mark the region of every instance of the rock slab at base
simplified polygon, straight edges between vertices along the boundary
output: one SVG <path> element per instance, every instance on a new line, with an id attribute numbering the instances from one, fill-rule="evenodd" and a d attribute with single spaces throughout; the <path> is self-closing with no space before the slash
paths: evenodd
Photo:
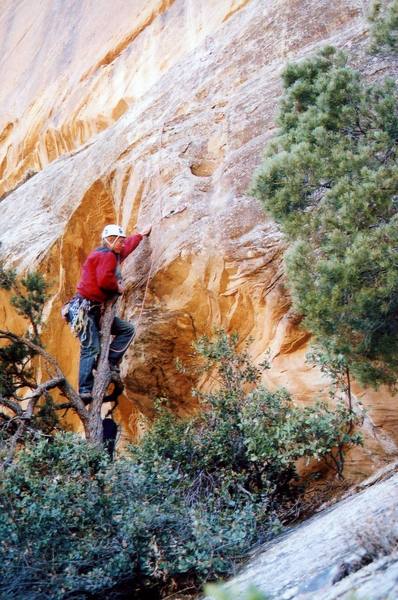
<path id="1" fill-rule="evenodd" d="M 253 585 L 265 593 L 270 600 L 398 600 L 398 473 L 391 477 L 341 501 L 285 533 L 267 545 L 264 550 L 243 569 L 241 573 L 225 586 L 237 591 L 237 600 L 243 598 L 248 587 Z M 360 567 L 360 561 L 365 556 L 369 556 L 386 544 L 389 535 L 395 538 L 395 549 L 387 556 L 375 557 L 371 563 Z"/>

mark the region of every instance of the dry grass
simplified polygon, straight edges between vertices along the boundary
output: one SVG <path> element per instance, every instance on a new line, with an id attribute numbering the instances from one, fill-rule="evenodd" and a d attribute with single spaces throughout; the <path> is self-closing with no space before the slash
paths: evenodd
<path id="1" fill-rule="evenodd" d="M 396 507 L 385 512 L 379 520 L 368 520 L 360 531 L 357 532 L 355 538 L 358 545 L 365 552 L 372 562 L 384 556 L 387 556 L 398 550 L 398 508 Z"/>
<path id="2" fill-rule="evenodd" d="M 398 551 L 398 508 L 394 508 L 387 510 L 378 518 L 369 519 L 360 525 L 360 529 L 355 524 L 353 536 L 357 547 L 357 550 L 340 564 L 333 583 L 336 583 L 344 578 L 383 557 L 389 556 Z M 347 545 L 350 545 L 348 538 Z"/>

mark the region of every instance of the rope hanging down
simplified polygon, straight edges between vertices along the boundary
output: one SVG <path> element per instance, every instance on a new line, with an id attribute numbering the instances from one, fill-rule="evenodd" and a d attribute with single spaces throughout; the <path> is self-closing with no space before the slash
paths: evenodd
<path id="1" fill-rule="evenodd" d="M 160 225 L 162 218 L 162 205 L 161 182 L 160 155 L 162 148 L 162 142 L 165 120 L 165 113 L 162 114 L 162 125 L 160 133 L 158 149 L 158 159 L 157 163 L 158 171 L 158 178 L 156 195 L 158 199 L 157 203 L 159 212 L 159 217 L 157 223 Z M 144 292 L 143 298 L 140 309 L 136 324 L 136 334 L 131 345 L 132 346 L 134 345 L 137 338 L 141 322 L 151 277 L 153 268 L 158 255 L 152 252 L 152 255 Z M 137 217 L 137 224 L 139 223 L 142 206 L 142 200 L 141 202 Z"/>

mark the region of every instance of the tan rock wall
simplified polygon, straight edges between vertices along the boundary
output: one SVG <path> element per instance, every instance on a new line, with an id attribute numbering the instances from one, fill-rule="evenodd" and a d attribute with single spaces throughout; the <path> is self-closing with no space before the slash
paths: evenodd
<path id="1" fill-rule="evenodd" d="M 185 54 L 193 49 L 208 35 L 212 33 L 237 10 L 246 4 L 248 0 L 202 0 L 198 2 L 176 2 L 172 0 L 143 0 L 136 2 L 99 0 L 94 4 L 88 0 L 45 0 L 39 4 L 28 0 L 17 3 L 7 0 L 1 6 L 0 31 L 1 46 L 0 51 L 1 63 L 7 72 L 0 91 L 1 120 L 0 125 L 0 139 L 2 143 L 0 158 L 0 195 L 12 189 L 30 173 L 35 173 L 60 156 L 77 148 L 114 122 L 135 102 L 173 65 Z"/>
<path id="2" fill-rule="evenodd" d="M 0 105 L 6 107 L 0 155 L 6 158 L 1 189 L 10 190 L 34 170 L 39 171 L 0 202 L 0 237 L 4 256 L 22 270 L 38 265 L 54 283 L 54 298 L 48 309 L 47 342 L 69 376 L 76 381 L 78 345 L 57 315 L 61 304 L 73 292 L 84 257 L 97 242 L 103 225 L 115 219 L 130 230 L 153 222 L 153 232 L 127 260 L 124 267 L 127 288 L 122 307 L 124 317 L 135 319 L 139 333 L 122 367 L 127 390 L 119 411 L 126 436 L 137 435 L 139 414 L 151 415 L 155 396 L 167 395 L 182 415 L 196 409 L 189 392 L 193 381 L 175 371 L 176 356 L 189 361 L 191 339 L 216 327 L 239 331 L 242 341 L 252 336 L 251 351 L 259 363 L 270 348 L 273 368 L 265 375 L 269 386 L 288 386 L 299 402 L 308 402 L 328 387 L 318 372 L 304 363 L 309 340 L 289 310 L 289 299 L 283 284 L 281 236 L 247 191 L 267 140 L 272 136 L 281 89 L 280 73 L 286 61 L 311 54 L 320 44 L 331 43 L 352 49 L 359 63 L 369 62 L 368 69 L 376 73 L 381 67 L 363 54 L 366 25 L 362 0 L 267 0 L 229 0 L 126 2 L 97 2 L 95 11 L 89 1 L 45 3 L 33 12 L 27 2 L 5 4 L 0 22 L 3 39 L 3 60 L 7 66 L 4 89 L 0 93 Z M 384 392 L 357 391 L 357 395 L 368 408 L 367 448 L 351 453 L 350 473 L 360 478 L 397 452 L 398 434 L 395 402 Z"/>

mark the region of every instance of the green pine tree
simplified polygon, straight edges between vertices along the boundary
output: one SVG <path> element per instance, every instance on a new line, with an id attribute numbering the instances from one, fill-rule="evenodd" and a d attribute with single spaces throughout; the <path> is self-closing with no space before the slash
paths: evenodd
<path id="1" fill-rule="evenodd" d="M 372 39 L 371 50 L 375 51 L 388 50 L 395 52 L 398 50 L 398 0 L 375 0 L 372 5 L 369 17 L 371 25 L 371 31 Z"/>
<path id="2" fill-rule="evenodd" d="M 4 409 L 0 411 L 0 439 L 3 443 L 3 450 L 6 454 L 10 440 L 19 441 L 23 432 L 26 436 L 27 424 L 29 420 L 29 434 L 34 431 L 48 433 L 54 430 L 58 423 L 53 401 L 47 390 L 43 390 L 42 397 L 35 405 L 31 415 L 28 419 L 25 398 L 35 392 L 38 388 L 34 364 L 34 360 L 38 353 L 33 347 L 41 347 L 40 330 L 44 305 L 48 297 L 48 285 L 41 274 L 34 272 L 19 280 L 14 270 L 6 268 L 4 264 L 0 261 L 0 288 L 12 292 L 11 301 L 18 313 L 27 320 L 27 329 L 24 335 L 25 339 L 32 343 L 32 346 L 25 345 L 20 336 L 4 331 L 0 331 L 0 338 L 2 342 L 0 348 L 0 406 Z"/>
<path id="3" fill-rule="evenodd" d="M 255 179 L 253 191 L 284 232 L 289 243 L 286 255 L 286 265 L 294 306 L 304 317 L 303 324 L 331 358 L 342 356 L 353 373 L 362 383 L 376 386 L 381 383 L 394 384 L 397 379 L 398 355 L 398 170 L 397 164 L 398 112 L 395 84 L 389 80 L 373 85 L 367 85 L 360 73 L 348 67 L 345 55 L 332 48 L 325 48 L 314 57 L 297 64 L 288 65 L 283 75 L 285 92 L 281 105 L 278 134 L 267 150 L 264 161 Z"/>

